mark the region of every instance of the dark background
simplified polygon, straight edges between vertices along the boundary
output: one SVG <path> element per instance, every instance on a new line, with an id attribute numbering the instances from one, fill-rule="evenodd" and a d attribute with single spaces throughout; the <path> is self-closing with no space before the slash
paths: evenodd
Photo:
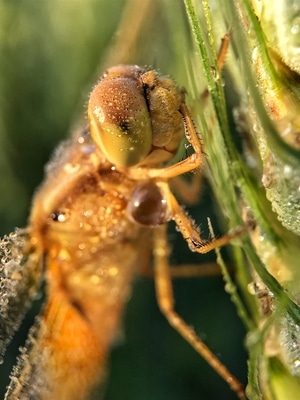
<path id="1" fill-rule="evenodd" d="M 184 65 L 188 56 L 190 41 L 181 1 L 153 1 L 145 19 L 134 40 L 134 46 L 128 49 L 123 59 L 118 60 L 111 52 L 118 40 L 126 46 L 129 41 L 123 30 L 115 37 L 126 2 L 119 0 L 87 0 L 83 2 L 73 0 L 33 1 L 15 1 L 0 2 L 0 227 L 1 235 L 11 232 L 16 226 L 23 227 L 29 214 L 31 198 L 36 188 L 43 178 L 43 169 L 53 150 L 62 139 L 67 137 L 75 126 L 85 123 L 86 115 L 85 106 L 89 91 L 105 67 L 111 62 L 129 62 L 144 65 L 153 65 L 164 73 L 170 74 L 181 84 L 187 85 L 184 74 Z M 105 400 L 132 399 L 146 400 L 173 399 L 177 400 L 201 399 L 212 400 L 237 398 L 215 373 L 168 324 L 158 310 L 155 297 L 153 281 L 141 276 L 133 285 L 133 293 L 124 317 L 124 328 L 117 345 L 112 350 Z M 246 361 L 243 346 L 244 331 L 228 296 L 225 292 L 222 277 L 215 277 L 175 280 L 176 307 L 178 311 L 238 378 L 245 381 Z M 200 204 L 188 210 L 207 235 L 207 216 L 211 218 L 217 233 L 221 231 L 218 225 L 217 208 L 207 184 L 205 184 Z M 0 368 L 0 397 L 2 396 L 19 347 L 25 340 L 27 329 L 32 324 L 35 308 L 30 312 L 15 340 L 7 351 L 5 363 Z M 172 225 L 169 236 L 175 250 L 171 257 L 172 264 L 215 262 L 214 253 L 205 256 L 193 255 Z M 134 25 L 135 16 L 123 20 L 124 25 Z M 142 5 L 136 0 L 135 9 Z M 225 257 L 230 261 L 229 256 L 223 251 Z"/>

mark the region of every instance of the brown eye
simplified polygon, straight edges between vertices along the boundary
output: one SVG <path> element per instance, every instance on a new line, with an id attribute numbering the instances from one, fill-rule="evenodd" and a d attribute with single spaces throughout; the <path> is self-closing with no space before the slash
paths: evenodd
<path id="1" fill-rule="evenodd" d="M 156 183 L 152 181 L 148 181 L 140 184 L 134 190 L 130 199 L 127 206 L 127 210 L 134 221 L 142 225 L 153 227 L 163 224 L 170 220 L 171 218 L 168 207 L 167 200 L 164 196 L 162 192 Z"/>
<path id="2" fill-rule="evenodd" d="M 119 66 L 120 72 L 117 74 L 113 69 L 108 71 L 91 93 L 88 108 L 88 112 L 93 140 L 110 162 L 118 166 L 125 167 L 129 167 L 137 164 L 144 159 L 151 149 L 152 139 L 152 132 L 151 121 L 144 93 L 137 75 L 140 70 L 136 71 L 134 67 Z"/>

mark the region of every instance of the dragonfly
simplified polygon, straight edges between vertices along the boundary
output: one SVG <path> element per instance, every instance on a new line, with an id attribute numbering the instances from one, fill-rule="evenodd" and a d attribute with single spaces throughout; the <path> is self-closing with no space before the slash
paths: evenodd
<path id="1" fill-rule="evenodd" d="M 171 190 L 170 181 L 180 181 L 185 173 L 198 169 L 204 161 L 202 146 L 185 100 L 184 90 L 178 88 L 171 78 L 159 75 L 154 69 L 147 69 L 134 65 L 118 65 L 107 70 L 91 92 L 88 104 L 88 126 L 59 146 L 47 167 L 44 181 L 34 197 L 28 226 L 5 237 L 0 244 L 1 259 L 0 280 L 1 293 L 0 308 L 0 349 L 2 357 L 13 335 L 18 328 L 25 313 L 44 280 L 46 288 L 46 300 L 42 311 L 31 330 L 11 376 L 5 399 L 86 399 L 97 398 L 98 389 L 103 384 L 106 374 L 106 361 L 113 342 L 120 328 L 123 310 L 129 298 L 134 278 L 145 265 L 152 264 L 158 305 L 170 324 L 211 366 L 227 383 L 240 399 L 246 399 L 243 386 L 177 313 L 174 308 L 174 300 L 169 263 L 169 248 L 166 229 L 169 221 L 173 220 L 192 251 L 203 254 L 228 243 L 241 234 L 241 228 L 211 241 L 203 240 L 198 229 L 179 203 Z M 184 136 L 194 151 L 181 161 L 170 164 Z"/>

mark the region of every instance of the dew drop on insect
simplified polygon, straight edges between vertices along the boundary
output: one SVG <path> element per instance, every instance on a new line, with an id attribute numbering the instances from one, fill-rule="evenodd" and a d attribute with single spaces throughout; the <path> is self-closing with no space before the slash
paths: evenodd
<path id="1" fill-rule="evenodd" d="M 101 281 L 101 279 L 99 275 L 93 274 L 90 278 L 90 283 L 94 285 L 99 285 Z"/>
<path id="2" fill-rule="evenodd" d="M 285 176 L 286 178 L 287 176 L 287 178 L 292 176 L 293 171 L 290 165 L 285 165 L 283 168 L 283 172 Z"/>
<path id="3" fill-rule="evenodd" d="M 298 359 L 294 361 L 294 364 L 295 368 L 299 368 L 300 366 L 300 360 Z"/>
<path id="4" fill-rule="evenodd" d="M 298 35 L 300 32 L 300 17 L 296 17 L 298 18 L 295 18 L 292 24 L 291 29 L 291 34 L 294 35 Z"/>
<path id="5" fill-rule="evenodd" d="M 70 173 L 74 173 L 78 171 L 80 167 L 80 164 L 78 164 L 66 163 L 64 167 L 64 168 L 66 172 L 72 174 Z"/>

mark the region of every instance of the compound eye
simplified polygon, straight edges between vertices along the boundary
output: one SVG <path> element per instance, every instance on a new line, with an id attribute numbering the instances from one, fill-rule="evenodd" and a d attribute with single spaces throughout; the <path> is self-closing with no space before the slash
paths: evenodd
<path id="1" fill-rule="evenodd" d="M 165 223 L 169 221 L 171 217 L 168 206 L 167 201 L 158 185 L 154 182 L 144 182 L 136 186 L 127 205 L 127 210 L 132 220 L 137 223 L 146 226 L 150 227 L 154 227 Z"/>
<path id="2" fill-rule="evenodd" d="M 115 76 L 109 77 L 109 70 L 106 76 L 102 79 L 94 89 L 90 96 L 88 110 L 92 137 L 94 141 L 110 162 L 121 167 L 129 167 L 137 164 L 143 160 L 151 150 L 152 138 L 152 131 L 151 122 L 145 98 L 143 92 L 138 86 L 137 78 L 126 75 Z"/>

